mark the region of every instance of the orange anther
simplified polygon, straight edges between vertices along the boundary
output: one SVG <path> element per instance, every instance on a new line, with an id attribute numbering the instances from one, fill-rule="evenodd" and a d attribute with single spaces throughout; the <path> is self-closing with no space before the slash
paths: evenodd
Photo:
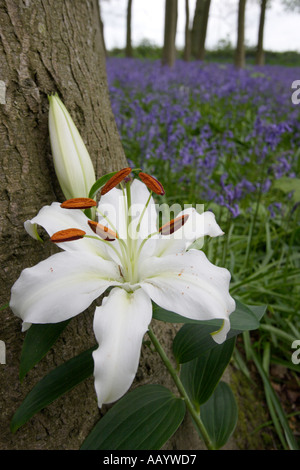
<path id="1" fill-rule="evenodd" d="M 171 220 L 171 221 L 165 224 L 161 227 L 159 228 L 159 232 L 163 235 L 169 235 L 173 233 L 179 229 L 185 224 L 189 217 L 189 216 L 190 215 L 186 214 L 181 216 Z"/>
<path id="2" fill-rule="evenodd" d="M 128 167 L 123 169 L 119 171 L 108 180 L 106 184 L 102 187 L 101 191 L 101 195 L 105 194 L 115 187 L 128 176 L 131 172 L 131 168 Z"/>
<path id="3" fill-rule="evenodd" d="M 61 205 L 62 208 L 71 209 L 87 209 L 96 206 L 97 204 L 95 200 L 88 198 L 75 198 L 64 201 Z"/>
<path id="4" fill-rule="evenodd" d="M 99 223 L 89 220 L 88 223 L 90 227 L 94 232 L 95 233 L 103 239 L 107 241 L 113 241 L 117 238 L 118 238 L 117 234 L 112 230 L 107 227 L 102 225 Z"/>
<path id="5" fill-rule="evenodd" d="M 51 238 L 51 241 L 55 243 L 59 243 L 64 242 L 77 240 L 83 238 L 86 233 L 82 230 L 74 228 L 69 228 L 71 229 L 67 229 L 59 231 L 53 234 Z"/>
<path id="6" fill-rule="evenodd" d="M 165 193 L 164 189 L 162 185 L 157 179 L 152 176 L 147 174 L 148 173 L 141 172 L 140 171 L 139 176 L 142 181 L 150 190 L 159 195 L 164 195 Z"/>

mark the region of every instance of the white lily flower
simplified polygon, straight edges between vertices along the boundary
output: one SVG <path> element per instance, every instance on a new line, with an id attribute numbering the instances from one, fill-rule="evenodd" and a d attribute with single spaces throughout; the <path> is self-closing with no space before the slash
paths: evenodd
<path id="1" fill-rule="evenodd" d="M 142 341 L 152 318 L 152 300 L 163 308 L 189 318 L 199 320 L 223 319 L 223 327 L 211 337 L 218 343 L 223 343 L 230 328 L 229 316 L 235 309 L 235 303 L 229 293 L 230 273 L 225 269 L 212 265 L 202 251 L 187 249 L 197 238 L 207 235 L 214 237 L 223 234 L 212 213 L 206 212 L 200 215 L 194 210 L 183 211 L 174 221 L 158 230 L 156 206 L 146 186 L 141 181 L 135 180 L 120 189 L 113 188 L 101 198 L 98 208 L 99 222 L 89 221 L 80 209 L 67 210 L 58 203 L 43 207 L 30 224 L 40 224 L 64 251 L 52 256 L 33 267 L 25 269 L 13 286 L 10 305 L 15 314 L 23 320 L 25 327 L 32 323 L 47 323 L 60 322 L 72 317 L 83 311 L 109 287 L 113 287 L 103 301 L 101 306 L 96 308 L 94 319 L 94 331 L 99 347 L 93 352 L 95 387 L 99 406 L 116 401 L 129 389 L 137 371 Z M 65 239 L 74 241 L 62 241 L 66 233 L 71 233 L 70 237 Z M 180 220 L 186 222 L 182 227 L 178 227 Z M 71 227 L 73 231 L 60 232 Z M 174 237 L 180 231 L 182 236 Z"/>
<path id="2" fill-rule="evenodd" d="M 88 197 L 90 189 L 95 182 L 95 174 L 93 165 L 85 145 L 69 113 L 64 105 L 57 95 L 49 96 L 50 107 L 49 108 L 49 127 L 50 141 L 56 174 L 62 190 L 67 199 L 79 197 Z"/>

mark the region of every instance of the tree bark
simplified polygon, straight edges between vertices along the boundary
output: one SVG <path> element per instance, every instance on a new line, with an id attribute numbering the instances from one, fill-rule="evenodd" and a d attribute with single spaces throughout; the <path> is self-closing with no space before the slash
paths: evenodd
<path id="1" fill-rule="evenodd" d="M 190 19 L 189 6 L 189 0 L 185 0 L 185 11 L 186 15 L 185 30 L 185 40 L 184 55 L 183 57 L 185 61 L 189 61 L 190 60 L 191 52 L 191 32 L 189 26 Z"/>
<path id="2" fill-rule="evenodd" d="M 204 0 L 203 10 L 203 14 L 201 20 L 200 34 L 198 48 L 196 52 L 196 59 L 200 60 L 204 60 L 205 54 L 205 45 L 207 33 L 207 29 L 208 23 L 211 0 Z"/>
<path id="3" fill-rule="evenodd" d="M 191 48 L 192 54 L 195 58 L 196 57 L 200 41 L 201 23 L 203 15 L 204 5 L 205 0 L 197 0 L 196 3 L 195 9 L 191 34 Z"/>
<path id="4" fill-rule="evenodd" d="M 98 13 L 100 20 L 100 29 L 101 35 L 105 57 L 107 54 L 107 50 L 105 41 L 104 30 L 104 25 L 101 14 L 100 1 L 101 0 L 99 0 L 98 5 L 98 9 L 99 9 Z"/>
<path id="5" fill-rule="evenodd" d="M 97 0 L 75 1 L 34 0 L 28 1 L 0 0 L 0 46 L 1 80 L 5 85 L 0 106 L 0 139 L 1 143 L 0 168 L 0 233 L 1 282 L 0 307 L 9 301 L 11 287 L 24 268 L 34 265 L 57 250 L 46 241 L 42 244 L 30 238 L 23 228 L 24 221 L 33 217 L 44 205 L 64 199 L 55 175 L 48 136 L 48 94 L 57 92 L 70 112 L 86 144 L 94 164 L 97 176 L 127 166 L 109 99 Z M 0 339 L 6 345 L 6 364 L 0 364 L 0 449 L 34 449 L 77 448 L 99 415 L 93 388 L 93 380 L 87 381 L 37 415 L 14 435 L 10 432 L 9 423 L 14 413 L 32 387 L 48 372 L 62 362 L 88 348 L 93 341 L 92 317 L 89 311 L 73 320 L 57 344 L 20 385 L 18 373 L 21 350 L 25 334 L 21 332 L 21 323 L 8 308 L 0 312 Z"/>
<path id="6" fill-rule="evenodd" d="M 178 5 L 177 0 L 166 0 L 165 7 L 165 15 L 164 38 L 164 44 L 163 51 L 162 64 L 171 67 L 174 65 L 176 58 L 176 51 L 175 42 L 177 25 Z"/>
<path id="7" fill-rule="evenodd" d="M 263 66 L 265 61 L 263 46 L 264 29 L 266 12 L 267 0 L 261 0 L 260 18 L 259 23 L 258 39 L 256 55 L 256 59 L 255 61 L 256 65 Z"/>
<path id="8" fill-rule="evenodd" d="M 132 9 L 132 0 L 128 0 L 127 9 L 127 19 L 126 38 L 126 50 L 125 52 L 127 57 L 131 58 L 133 54 L 132 49 L 131 29 Z"/>
<path id="9" fill-rule="evenodd" d="M 246 0 L 239 0 L 238 15 L 238 24 L 237 43 L 235 55 L 235 59 L 234 63 L 236 68 L 243 68 L 245 65 L 245 47 L 244 43 L 245 27 L 245 16 L 246 4 Z"/>

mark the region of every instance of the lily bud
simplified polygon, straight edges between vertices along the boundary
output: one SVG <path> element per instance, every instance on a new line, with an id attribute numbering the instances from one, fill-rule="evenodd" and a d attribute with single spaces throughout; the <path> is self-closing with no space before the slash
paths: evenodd
<path id="1" fill-rule="evenodd" d="M 56 94 L 48 97 L 50 105 L 49 110 L 49 127 L 50 141 L 56 174 L 62 190 L 67 200 L 68 199 L 79 197 L 88 197 L 90 189 L 96 180 L 93 165 L 88 152 L 84 143 L 70 115 L 62 102 Z"/>
<path id="2" fill-rule="evenodd" d="M 64 242 L 77 240 L 83 238 L 85 235 L 87 233 L 79 229 L 73 228 L 69 228 L 71 229 L 67 229 L 56 232 L 51 236 L 51 241 L 55 243 L 59 243 Z"/>
<path id="3" fill-rule="evenodd" d="M 112 230 L 107 227 L 102 225 L 102 224 L 89 220 L 88 223 L 90 227 L 94 232 L 95 233 L 104 240 L 109 241 L 113 241 L 117 238 L 118 238 L 117 234 Z"/>

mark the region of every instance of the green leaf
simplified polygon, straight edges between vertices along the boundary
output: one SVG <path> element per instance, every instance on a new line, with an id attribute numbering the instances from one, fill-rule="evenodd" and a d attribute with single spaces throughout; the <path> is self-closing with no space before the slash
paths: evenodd
<path id="1" fill-rule="evenodd" d="M 90 190 L 88 198 L 95 199 L 96 195 L 103 185 L 104 186 L 107 181 L 118 172 L 116 171 L 115 171 L 102 176 L 94 183 Z"/>
<path id="2" fill-rule="evenodd" d="M 266 310 L 266 306 L 249 306 L 244 304 L 235 298 L 236 305 L 236 309 L 230 316 L 231 328 L 240 331 L 257 329 L 259 326 L 259 322 Z M 159 306 L 153 303 L 153 318 L 162 321 L 172 323 L 176 323 L 206 325 L 216 326 L 215 330 L 219 328 L 222 324 L 222 320 L 215 319 L 207 321 L 199 320 L 194 320 L 166 310 Z"/>
<path id="3" fill-rule="evenodd" d="M 184 363 L 181 369 L 181 379 L 186 390 L 190 398 L 194 404 L 201 405 L 207 401 L 214 391 L 222 376 L 231 358 L 235 344 L 235 338 L 230 339 L 203 354 L 199 357 L 191 361 Z"/>
<path id="4" fill-rule="evenodd" d="M 81 447 L 82 450 L 155 450 L 160 449 L 165 442 L 170 438 L 177 429 L 181 423 L 185 414 L 185 404 L 183 400 L 173 395 L 169 390 L 162 386 L 158 385 L 145 385 L 138 388 L 127 394 L 112 407 L 96 425 Z"/>
<path id="5" fill-rule="evenodd" d="M 200 415 L 203 423 L 210 437 L 215 448 L 219 449 L 225 445 L 236 427 L 238 416 L 238 410 L 235 398 L 229 386 L 224 382 L 219 382 L 217 387 L 209 399 L 200 409 Z"/>
<path id="6" fill-rule="evenodd" d="M 236 309 L 230 316 L 230 320 L 232 329 L 237 330 L 243 331 L 248 330 L 254 330 L 259 327 L 259 323 L 266 311 L 267 307 L 266 305 L 258 306 L 247 305 L 236 299 L 235 298 L 236 305 Z"/>
<path id="7" fill-rule="evenodd" d="M 52 324 L 32 324 L 26 334 L 22 349 L 19 374 L 20 380 L 22 381 L 26 375 L 46 354 L 59 337 L 59 336 L 66 327 L 70 320 L 67 320 L 63 322 Z"/>
<path id="8" fill-rule="evenodd" d="M 258 322 L 260 322 L 260 321 L 266 312 L 267 308 L 267 305 L 247 305 L 247 306 L 252 312 L 255 316 Z"/>
<path id="9" fill-rule="evenodd" d="M 95 346 L 68 361 L 53 370 L 47 375 L 31 390 L 14 415 L 11 422 L 11 431 L 14 432 L 23 425 L 35 414 L 59 397 L 69 391 L 75 386 L 93 374 L 94 364 L 92 356 L 92 352 L 95 348 Z"/>
<path id="10" fill-rule="evenodd" d="M 218 346 L 210 334 L 216 331 L 216 326 L 220 327 L 221 323 L 216 320 L 211 321 L 201 321 L 190 323 L 186 323 L 179 331 L 175 337 L 173 343 L 173 353 L 178 363 L 184 363 L 190 361 L 204 353 Z M 236 300 L 237 309 L 230 316 L 231 328 L 227 336 L 227 340 L 236 336 L 242 332 L 259 328 L 259 321 L 264 312 L 267 307 L 253 307 L 247 306 Z"/>

